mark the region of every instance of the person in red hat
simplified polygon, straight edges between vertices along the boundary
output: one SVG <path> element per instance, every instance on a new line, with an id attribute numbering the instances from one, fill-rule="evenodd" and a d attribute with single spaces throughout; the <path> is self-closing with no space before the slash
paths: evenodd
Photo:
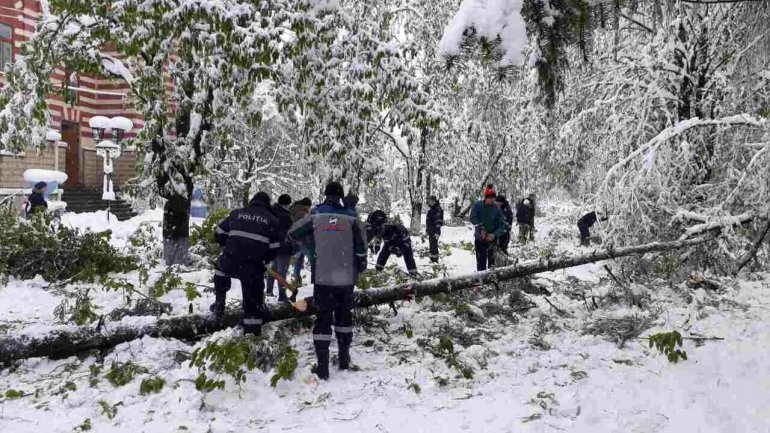
<path id="1" fill-rule="evenodd" d="M 471 216 L 471 221 L 475 228 L 474 236 L 475 240 L 474 244 L 478 271 L 486 270 L 494 265 L 494 250 L 497 244 L 499 237 L 504 235 L 508 231 L 509 227 L 502 212 L 495 202 L 496 193 L 490 183 L 484 191 L 484 198 L 475 203 L 472 209 Z"/>

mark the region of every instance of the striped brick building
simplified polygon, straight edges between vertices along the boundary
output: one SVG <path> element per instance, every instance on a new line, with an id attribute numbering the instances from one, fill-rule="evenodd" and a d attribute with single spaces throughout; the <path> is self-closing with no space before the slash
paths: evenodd
<path id="1" fill-rule="evenodd" d="M 108 117 L 123 116 L 133 120 L 134 128 L 125 138 L 133 137 L 143 125 L 142 116 L 131 108 L 127 95 L 129 88 L 122 80 L 80 74 L 76 72 L 57 69 L 51 78 L 56 86 L 68 87 L 73 101 L 68 104 L 61 96 L 52 95 L 47 99 L 52 121 L 51 128 L 61 133 L 62 139 L 56 150 L 52 145 L 44 150 L 30 149 L 19 156 L 0 152 L 0 188 L 18 188 L 27 186 L 21 174 L 28 168 L 56 169 L 67 173 L 68 179 L 64 188 L 98 188 L 102 187 L 103 167 L 102 158 L 96 155 L 94 138 L 88 122 L 91 117 L 99 115 Z M 36 23 L 41 14 L 40 0 L 0 0 L 0 83 L 5 79 L 1 70 L 19 54 L 21 45 L 35 32 Z M 124 148 L 122 155 L 115 163 L 115 185 L 121 187 L 134 174 L 135 160 L 133 151 Z M 118 57 L 115 53 L 108 53 L 113 56 Z"/>

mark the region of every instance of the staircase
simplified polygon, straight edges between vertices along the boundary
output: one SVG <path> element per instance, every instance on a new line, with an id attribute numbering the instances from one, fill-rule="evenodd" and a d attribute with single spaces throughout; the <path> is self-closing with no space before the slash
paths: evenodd
<path id="1" fill-rule="evenodd" d="M 121 199 L 110 202 L 101 199 L 102 193 L 102 189 L 77 189 L 65 188 L 62 196 L 62 200 L 67 203 L 67 212 L 78 213 L 95 212 L 101 210 L 106 210 L 110 204 L 110 211 L 118 220 L 123 221 L 132 218 L 138 214 L 134 211 L 129 203 Z"/>

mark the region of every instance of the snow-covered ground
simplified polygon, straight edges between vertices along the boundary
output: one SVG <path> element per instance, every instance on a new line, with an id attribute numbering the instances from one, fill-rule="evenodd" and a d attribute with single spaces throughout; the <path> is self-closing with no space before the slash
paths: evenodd
<path id="1" fill-rule="evenodd" d="M 438 299 L 399 304 L 397 316 L 386 306 L 368 312 L 372 323 L 358 329 L 352 353 L 358 371 L 332 371 L 329 382 L 318 381 L 309 369 L 315 361 L 309 329 L 299 333 L 291 343 L 300 352 L 294 380 L 281 380 L 275 388 L 269 386 L 273 372 L 251 371 L 240 387 L 229 381 L 224 391 L 198 392 L 193 382 L 199 371 L 184 358 L 207 341 L 239 334 L 239 330 L 225 330 L 197 344 L 148 337 L 120 345 L 100 359 L 90 356 L 60 360 L 30 359 L 0 371 L 0 395 L 11 389 L 25 392 L 25 397 L 14 399 L 0 397 L 0 432 L 81 432 L 86 418 L 95 432 L 347 432 L 769 432 L 770 420 L 770 273 L 728 284 L 719 293 L 670 285 L 660 280 L 622 290 L 608 276 L 600 263 L 539 275 L 533 282 L 550 290 L 551 296 L 526 295 L 537 307 L 518 313 L 507 307 L 510 294 L 486 290 L 450 305 Z M 0 290 L 0 333 L 41 333 L 56 325 L 53 313 L 61 298 L 47 289 L 48 283 L 38 280 L 14 281 Z M 686 336 L 719 337 L 724 340 L 684 340 L 688 360 L 673 364 L 641 338 L 629 339 L 622 348 L 605 337 L 585 334 L 585 325 L 606 318 L 648 317 L 653 325 L 640 336 L 675 330 Z M 513 255 L 524 258 L 575 250 L 574 208 L 552 205 L 538 222 L 535 246 L 510 248 Z M 450 255 L 442 259 L 451 275 L 475 270 L 475 257 L 459 243 L 473 241 L 470 227 L 446 227 L 441 242 L 452 245 Z M 103 377 L 111 362 L 130 360 L 149 370 L 124 386 L 114 387 Z M 473 370 L 472 378 L 465 378 L 432 350 L 443 335 L 452 335 L 458 360 Z M 161 214 L 155 210 L 126 222 L 110 221 L 115 246 L 122 247 L 141 221 L 160 222 Z M 107 228 L 106 214 L 68 215 L 64 222 L 80 227 Z M 93 300 L 105 313 L 121 305 L 119 293 L 95 291 Z M 139 395 L 140 380 L 155 373 L 167 382 L 158 394 Z M 173 314 L 185 314 L 189 303 L 179 290 L 161 298 L 174 306 Z M 211 270 L 196 270 L 183 274 L 185 279 L 203 285 L 209 284 Z M 214 297 L 210 291 L 192 303 L 195 311 L 204 312 Z M 89 366 L 103 363 L 105 367 L 92 385 Z M 432 268 L 423 256 L 417 262 L 423 273 Z M 240 299 L 240 287 L 235 281 L 229 298 Z M 428 246 L 416 238 L 412 239 L 418 250 Z M 625 302 L 630 293 L 641 302 Z M 586 301 L 571 293 L 584 293 Z M 300 293 L 310 295 L 310 286 Z"/>

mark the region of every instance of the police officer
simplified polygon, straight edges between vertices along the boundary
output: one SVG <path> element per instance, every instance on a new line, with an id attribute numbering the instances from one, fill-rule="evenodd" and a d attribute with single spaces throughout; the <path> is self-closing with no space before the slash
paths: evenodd
<path id="1" fill-rule="evenodd" d="M 259 191 L 251 200 L 247 207 L 235 210 L 215 229 L 215 236 L 218 243 L 224 247 L 224 252 L 216 259 L 214 283 L 216 299 L 210 309 L 220 321 L 225 309 L 226 292 L 231 288 L 231 278 L 238 278 L 242 284 L 243 304 L 243 318 L 242 322 L 244 333 L 260 335 L 263 322 L 266 316 L 266 309 L 264 303 L 264 281 L 265 265 L 272 260 L 281 244 L 277 229 L 278 221 L 271 211 L 269 194 Z"/>
<path id="2" fill-rule="evenodd" d="M 443 210 L 435 196 L 430 196 L 427 201 L 429 208 L 426 217 L 426 232 L 429 242 L 430 262 L 437 263 L 439 259 L 439 253 L 438 242 L 444 222 L 443 217 Z"/>
<path id="3" fill-rule="evenodd" d="M 344 207 L 342 203 L 344 192 L 341 184 L 331 181 L 325 188 L 325 201 L 291 227 L 289 237 L 293 240 L 304 243 L 311 249 L 311 260 L 315 259 L 315 271 L 313 297 L 318 310 L 313 335 L 314 345 L 317 357 L 316 373 L 320 379 L 329 379 L 329 348 L 332 337 L 332 324 L 337 338 L 339 354 L 339 369 L 344 370 L 349 368 L 353 328 L 354 287 L 359 273 L 364 271 L 367 265 L 366 236 L 365 229 L 353 209 Z"/>

